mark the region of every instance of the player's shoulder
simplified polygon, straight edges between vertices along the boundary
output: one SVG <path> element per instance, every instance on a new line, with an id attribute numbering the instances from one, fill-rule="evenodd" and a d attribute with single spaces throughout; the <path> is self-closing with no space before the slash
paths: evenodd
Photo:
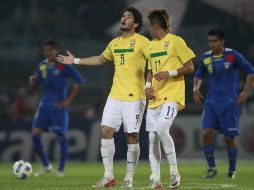
<path id="1" fill-rule="evenodd" d="M 168 38 L 174 41 L 184 41 L 184 39 L 180 36 L 173 34 L 169 33 L 167 36 L 167 38 Z"/>
<path id="2" fill-rule="evenodd" d="M 204 53 L 203 54 L 201 58 L 201 61 L 206 65 L 212 63 L 212 51 L 210 50 Z"/>
<path id="3" fill-rule="evenodd" d="M 224 50 L 225 54 L 232 54 L 237 55 L 240 53 L 238 51 L 230 48 L 225 48 Z"/>
<path id="4" fill-rule="evenodd" d="M 177 44 L 185 44 L 186 46 L 186 44 L 185 40 L 181 37 L 177 35 L 173 34 L 168 34 L 167 37 L 170 42 L 170 43 Z"/>
<path id="5" fill-rule="evenodd" d="M 205 58 L 208 57 L 212 57 L 212 51 L 210 50 L 208 51 L 205 52 L 205 54 L 204 52 L 202 56 Z"/>
<path id="6" fill-rule="evenodd" d="M 138 33 L 135 33 L 135 36 L 136 38 L 141 40 L 142 41 L 149 42 L 150 40 L 146 37 L 145 36 Z"/>
<path id="7" fill-rule="evenodd" d="M 107 44 L 110 45 L 111 45 L 117 42 L 120 38 L 119 36 L 114 38 Z"/>
<path id="8" fill-rule="evenodd" d="M 46 59 L 44 59 L 38 62 L 39 65 L 44 65 L 48 63 L 48 60 Z"/>
<path id="9" fill-rule="evenodd" d="M 45 70 L 47 67 L 48 60 L 46 59 L 42 59 L 44 60 L 39 60 L 41 61 L 37 62 L 37 66 L 38 68 L 39 66 L 40 70 Z"/>

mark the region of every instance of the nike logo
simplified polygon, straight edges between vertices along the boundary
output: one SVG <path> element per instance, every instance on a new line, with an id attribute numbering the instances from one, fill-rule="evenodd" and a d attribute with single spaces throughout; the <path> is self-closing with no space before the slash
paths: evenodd
<path id="1" fill-rule="evenodd" d="M 169 153 L 165 155 L 171 155 L 173 152 Z"/>

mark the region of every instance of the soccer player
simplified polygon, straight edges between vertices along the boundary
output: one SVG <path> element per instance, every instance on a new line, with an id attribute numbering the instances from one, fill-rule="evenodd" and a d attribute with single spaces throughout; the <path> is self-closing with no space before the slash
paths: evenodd
<path id="1" fill-rule="evenodd" d="M 41 141 L 41 136 L 43 132 L 53 132 L 57 137 L 60 147 L 60 160 L 56 175 L 60 177 L 64 176 L 64 168 L 67 157 L 68 149 L 68 143 L 66 137 L 66 133 L 68 132 L 69 118 L 68 111 L 68 107 L 71 103 L 80 90 L 81 86 L 84 82 L 83 78 L 73 66 L 65 65 L 61 63 L 56 61 L 57 56 L 59 51 L 58 44 L 55 40 L 51 39 L 44 42 L 43 47 L 43 52 L 46 59 L 42 60 L 38 65 L 37 69 L 31 77 L 29 82 L 32 89 L 36 89 L 37 87 L 42 86 L 43 90 L 41 98 L 32 126 L 32 137 L 34 148 L 34 150 L 39 157 L 42 163 L 43 167 L 34 176 L 41 176 L 52 170 L 52 167 L 44 150 L 43 145 Z M 75 84 L 71 92 L 67 96 L 68 86 L 68 77 L 74 80 Z"/>
<path id="2" fill-rule="evenodd" d="M 207 161 L 209 168 L 203 178 L 213 178 L 217 173 L 217 171 L 214 156 L 213 135 L 214 129 L 218 129 L 224 136 L 227 146 L 229 163 L 228 178 L 235 178 L 236 170 L 236 165 L 237 151 L 235 137 L 239 135 L 239 127 L 240 107 L 246 100 L 253 83 L 254 77 L 254 69 L 251 65 L 240 53 L 235 50 L 227 48 L 224 48 L 225 34 L 223 30 L 217 28 L 209 31 L 208 34 L 208 43 L 211 49 L 211 51 L 204 53 L 197 69 L 194 80 L 193 96 L 196 103 L 201 104 L 203 97 L 199 90 L 204 76 L 207 75 L 208 79 L 208 94 L 205 99 L 203 116 L 202 119 L 202 123 L 203 151 Z M 247 73 L 247 76 L 245 86 L 242 92 L 238 95 L 238 72 L 240 68 Z"/>
<path id="3" fill-rule="evenodd" d="M 139 140 L 139 132 L 145 106 L 144 81 L 144 72 L 146 63 L 145 50 L 149 44 L 149 40 L 143 36 L 137 33 L 142 29 L 142 16 L 138 10 L 133 7 L 131 7 L 124 10 L 122 15 L 120 27 L 121 31 L 121 36 L 117 37 L 110 42 L 103 53 L 101 55 L 85 58 L 75 58 L 69 51 L 67 56 L 59 55 L 58 60 L 66 64 L 100 65 L 109 61 L 114 61 L 115 70 L 112 87 L 103 112 L 102 124 L 101 154 L 104 167 L 105 170 L 104 175 L 93 187 L 111 187 L 115 185 L 116 181 L 113 172 L 113 159 L 115 151 L 115 147 L 113 135 L 118 131 L 123 122 L 124 132 L 126 134 L 128 146 L 127 155 L 127 160 L 126 175 L 122 187 L 132 187 L 133 183 L 133 177 L 140 153 Z"/>
<path id="4" fill-rule="evenodd" d="M 146 118 L 146 129 L 149 133 L 149 157 L 152 173 L 150 177 L 151 182 L 150 185 L 151 188 L 162 188 L 162 184 L 160 180 L 160 165 L 161 155 L 160 142 L 161 142 L 170 167 L 170 183 L 169 188 L 177 188 L 180 184 L 180 176 L 177 168 L 177 164 L 175 148 L 173 140 L 169 132 L 172 123 L 178 112 L 182 110 L 185 106 L 185 86 L 184 75 L 194 71 L 192 60 L 195 56 L 192 50 L 188 47 L 183 39 L 170 33 L 170 28 L 169 17 L 167 11 L 163 9 L 157 9 L 150 11 L 148 16 L 149 22 L 149 30 L 153 39 L 150 44 L 148 52 L 148 73 L 145 91 L 146 95 L 149 100 L 148 108 Z"/>

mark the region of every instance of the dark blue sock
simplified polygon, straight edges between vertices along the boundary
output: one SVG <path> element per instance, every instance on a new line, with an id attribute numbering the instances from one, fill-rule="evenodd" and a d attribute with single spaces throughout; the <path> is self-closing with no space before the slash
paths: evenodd
<path id="1" fill-rule="evenodd" d="M 208 164 L 209 168 L 216 167 L 215 165 L 214 152 L 214 147 L 211 145 L 204 147 L 203 150 L 205 156 Z"/>
<path id="2" fill-rule="evenodd" d="M 48 158 L 43 149 L 43 146 L 41 141 L 41 137 L 37 135 L 32 135 L 33 145 L 34 150 L 35 152 L 39 157 L 44 167 L 45 165 L 45 167 L 49 166 L 50 163 L 49 162 Z"/>
<path id="3" fill-rule="evenodd" d="M 67 139 L 65 135 L 59 135 L 58 137 L 58 141 L 60 145 L 60 158 L 59 162 L 58 171 L 64 171 L 65 161 L 66 163 L 68 152 L 68 143 Z"/>
<path id="4" fill-rule="evenodd" d="M 228 151 L 229 165 L 229 171 L 236 171 L 236 164 L 237 152 L 237 148 L 229 148 Z"/>

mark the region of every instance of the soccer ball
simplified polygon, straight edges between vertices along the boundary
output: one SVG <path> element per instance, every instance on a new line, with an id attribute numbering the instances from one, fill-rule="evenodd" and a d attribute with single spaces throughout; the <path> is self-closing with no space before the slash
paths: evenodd
<path id="1" fill-rule="evenodd" d="M 18 178 L 24 180 L 22 179 L 26 179 L 29 175 L 30 176 L 32 172 L 32 167 L 30 163 L 23 160 L 22 160 L 15 162 L 13 166 L 13 175 Z"/>

